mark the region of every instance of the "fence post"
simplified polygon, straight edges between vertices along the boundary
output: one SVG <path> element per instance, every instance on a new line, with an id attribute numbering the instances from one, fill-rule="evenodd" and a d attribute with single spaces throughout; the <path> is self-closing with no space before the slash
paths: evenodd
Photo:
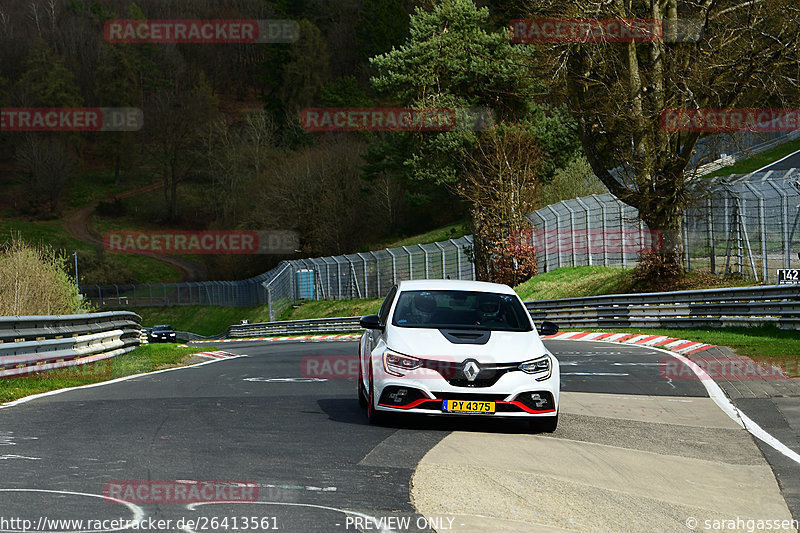
<path id="1" fill-rule="evenodd" d="M 559 214 L 549 205 L 544 208 L 547 209 L 554 214 L 555 221 L 556 245 L 556 261 L 557 263 L 556 268 L 561 268 L 561 252 L 560 239 L 559 235 L 560 231 Z"/>
<path id="2" fill-rule="evenodd" d="M 326 272 L 326 283 L 328 291 L 328 298 L 331 299 L 336 299 L 332 297 L 332 291 L 330 283 L 330 270 L 329 263 L 323 259 L 324 264 L 325 262 Z"/>
<path id="3" fill-rule="evenodd" d="M 377 256 L 375 252 L 370 251 L 370 253 L 375 260 L 376 268 L 376 298 L 380 298 L 381 296 L 380 264 L 380 260 L 378 256 Z"/>
<path id="4" fill-rule="evenodd" d="M 456 255 L 457 275 L 457 279 L 460 280 L 462 279 L 461 262 L 461 248 L 453 239 L 449 239 L 449 241 L 456 249 Z"/>
<path id="5" fill-rule="evenodd" d="M 423 251 L 424 258 L 425 264 L 425 277 L 426 279 L 430 279 L 429 270 L 429 261 L 428 254 L 426 250 L 421 244 L 416 245 Z"/>
<path id="6" fill-rule="evenodd" d="M 266 284 L 265 286 L 268 311 L 268 315 L 269 319 L 270 322 L 274 321 L 273 308 L 272 310 L 271 299 L 271 294 L 269 284 Z"/>
<path id="7" fill-rule="evenodd" d="M 707 227 L 709 244 L 710 264 L 710 271 L 712 275 L 716 275 L 716 260 L 714 228 L 713 215 L 713 205 L 710 195 L 707 199 Z"/>
<path id="8" fill-rule="evenodd" d="M 412 280 L 414 279 L 413 270 L 413 263 L 412 254 L 408 249 L 406 246 L 402 246 L 403 250 L 408 254 L 409 266 L 409 279 Z"/>
<path id="9" fill-rule="evenodd" d="M 782 220 L 784 232 L 784 246 L 785 268 L 790 268 L 790 257 L 791 253 L 790 248 L 790 244 L 788 218 L 788 197 L 782 194 Z"/>
<path id="10" fill-rule="evenodd" d="M 360 252 L 356 254 L 363 261 L 364 279 L 364 286 L 365 284 L 364 293 L 364 297 L 369 298 L 368 274 L 367 269 L 367 261 Z"/>
<path id="11" fill-rule="evenodd" d="M 540 242 L 543 249 L 544 259 L 544 267 L 543 271 L 537 264 L 537 269 L 539 273 L 550 271 L 549 249 L 548 242 L 548 229 L 547 218 L 536 212 L 533 213 L 538 216 L 542 223 L 542 229 Z M 536 227 L 532 224 L 533 228 L 534 242 L 536 237 Z"/>
<path id="12" fill-rule="evenodd" d="M 358 281 L 354 263 L 344 254 L 344 258 L 348 263 L 349 267 L 348 274 L 350 281 L 349 288 L 350 286 L 349 297 L 352 298 L 356 295 L 360 298 L 362 297 L 361 290 Z M 353 288 L 355 285 L 355 294 Z"/>
<path id="13" fill-rule="evenodd" d="M 342 293 L 341 274 L 341 270 L 339 261 L 335 255 L 332 258 L 336 264 L 337 270 L 337 299 L 342 299 Z"/>
<path id="14" fill-rule="evenodd" d="M 386 250 L 390 255 L 392 259 L 392 283 L 393 285 L 397 283 L 397 272 L 396 257 L 395 255 L 390 249 L 386 248 Z"/>
<path id="15" fill-rule="evenodd" d="M 589 217 L 590 209 L 580 198 L 576 198 L 577 203 L 584 209 L 586 226 L 585 231 L 585 237 L 587 256 L 588 266 L 592 266 L 593 264 L 591 243 L 592 239 L 591 232 L 592 234 L 591 228 L 590 215 Z"/>
<path id="16" fill-rule="evenodd" d="M 744 185 L 758 198 L 759 212 L 760 240 L 760 247 L 762 259 L 762 283 L 767 283 L 769 275 L 766 235 L 765 207 L 763 195 L 758 191 L 747 181 Z"/>
<path id="17" fill-rule="evenodd" d="M 600 206 L 602 219 L 601 222 L 602 239 L 603 257 L 603 263 L 605 267 L 609 267 L 609 261 L 607 241 L 608 238 L 606 221 L 607 219 L 607 212 L 605 203 L 600 199 L 598 195 L 592 195 Z"/>
<path id="18" fill-rule="evenodd" d="M 440 249 L 442 256 L 442 279 L 446 279 L 447 278 L 446 273 L 446 261 L 445 250 L 438 242 L 434 242 L 435 245 Z"/>
<path id="19" fill-rule="evenodd" d="M 569 206 L 568 202 L 562 202 L 562 205 L 566 208 L 569 213 L 569 226 L 570 236 L 571 254 L 572 258 L 571 263 L 573 267 L 577 267 L 577 256 L 575 238 L 575 227 L 574 210 Z"/>
<path id="20" fill-rule="evenodd" d="M 623 268 L 627 268 L 627 254 L 626 243 L 624 237 L 625 230 L 624 225 L 624 212 L 623 203 L 617 199 L 617 204 L 619 211 L 620 242 Z"/>
<path id="21" fill-rule="evenodd" d="M 784 268 L 790 268 L 790 257 L 791 253 L 790 248 L 790 243 L 788 217 L 788 197 L 783 190 L 776 186 L 773 181 L 768 181 L 769 185 L 778 193 L 781 198 L 781 223 L 783 231 Z"/>
<path id="22" fill-rule="evenodd" d="M 476 265 L 474 260 L 475 254 L 474 249 L 475 251 L 474 236 L 469 236 L 471 237 L 465 237 L 466 240 L 472 245 L 473 249 L 473 253 L 472 270 L 472 280 L 477 280 L 476 269 Z"/>
<path id="23" fill-rule="evenodd" d="M 685 266 L 687 272 L 691 270 L 690 261 L 689 242 L 688 222 L 688 218 L 685 211 L 681 214 L 682 220 L 683 240 L 684 244 Z"/>

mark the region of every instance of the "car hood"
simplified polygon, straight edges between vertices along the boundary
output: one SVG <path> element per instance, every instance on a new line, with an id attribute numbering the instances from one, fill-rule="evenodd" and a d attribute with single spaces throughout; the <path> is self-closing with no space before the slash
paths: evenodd
<path id="1" fill-rule="evenodd" d="M 484 344 L 462 344 L 450 342 L 438 329 L 406 328 L 389 327 L 386 333 L 386 343 L 389 349 L 407 355 L 430 359 L 454 359 L 456 363 L 469 358 L 474 358 L 480 361 L 503 363 L 524 361 L 542 355 L 546 350 L 536 331 L 521 332 L 492 331 L 489 340 Z"/>

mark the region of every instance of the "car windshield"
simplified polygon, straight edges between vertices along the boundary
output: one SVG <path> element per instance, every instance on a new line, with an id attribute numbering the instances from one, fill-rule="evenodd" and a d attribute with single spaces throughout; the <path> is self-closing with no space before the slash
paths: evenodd
<path id="1" fill-rule="evenodd" d="M 168 325 L 162 325 L 158 326 L 154 326 L 153 331 L 159 332 L 162 331 L 172 331 L 172 327 Z"/>
<path id="2" fill-rule="evenodd" d="M 454 329 L 467 329 L 526 332 L 532 330 L 526 311 L 517 298 L 512 295 L 484 292 L 447 290 L 403 291 L 399 295 L 392 322 L 394 326 L 415 328 Z"/>

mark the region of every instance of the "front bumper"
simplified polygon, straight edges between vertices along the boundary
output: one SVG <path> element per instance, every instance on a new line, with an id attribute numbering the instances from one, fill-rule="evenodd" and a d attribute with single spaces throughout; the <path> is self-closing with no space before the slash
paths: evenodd
<path id="1" fill-rule="evenodd" d="M 149 342 L 154 343 L 162 342 L 165 343 L 173 343 L 177 342 L 177 340 L 175 336 L 158 336 L 152 337 L 152 336 L 148 338 Z"/>
<path id="2" fill-rule="evenodd" d="M 491 387 L 467 387 L 453 386 L 437 373 L 422 369 L 401 377 L 389 377 L 374 380 L 375 396 L 378 400 L 376 409 L 380 411 L 452 416 L 517 417 L 544 417 L 555 416 L 558 412 L 560 372 L 555 362 L 551 377 L 542 381 L 536 381 L 535 376 L 519 371 L 509 372 L 500 377 Z M 462 413 L 443 411 L 442 406 L 443 400 L 495 401 L 495 413 Z"/>

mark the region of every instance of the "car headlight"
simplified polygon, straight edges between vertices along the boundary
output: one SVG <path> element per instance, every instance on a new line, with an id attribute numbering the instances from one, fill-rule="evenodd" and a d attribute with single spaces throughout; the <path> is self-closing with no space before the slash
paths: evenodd
<path id="1" fill-rule="evenodd" d="M 405 372 L 411 371 L 421 367 L 422 363 L 420 359 L 413 357 L 400 354 L 388 350 L 384 352 L 383 357 L 384 369 L 388 374 L 396 376 L 403 376 Z"/>
<path id="2" fill-rule="evenodd" d="M 543 374 L 535 379 L 538 381 L 542 381 L 547 379 L 551 376 L 552 370 L 552 363 L 549 355 L 545 354 L 544 356 L 521 363 L 518 367 L 520 370 L 528 374 Z"/>
<path id="3" fill-rule="evenodd" d="M 174 333 L 170 333 L 170 336 L 173 337 L 177 334 Z"/>

